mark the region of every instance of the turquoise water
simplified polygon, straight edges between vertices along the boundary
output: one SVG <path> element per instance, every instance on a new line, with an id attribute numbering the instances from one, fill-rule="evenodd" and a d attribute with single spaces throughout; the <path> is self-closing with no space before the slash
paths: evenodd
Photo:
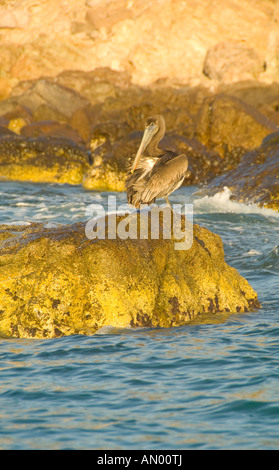
<path id="1" fill-rule="evenodd" d="M 194 221 L 221 235 L 227 262 L 238 269 L 258 293 L 263 309 L 248 314 L 204 315 L 182 327 L 169 329 L 104 329 L 94 336 L 72 336 L 49 340 L 0 339 L 0 449 L 262 449 L 278 449 L 279 443 L 279 217 L 271 211 L 230 202 L 228 191 L 211 198 L 201 198 L 194 193 L 197 188 L 182 188 L 170 197 L 171 202 L 194 202 Z M 0 182 L 0 223 L 43 222 L 49 226 L 85 220 L 86 205 L 96 202 L 106 204 L 107 194 L 87 192 L 80 186 L 52 185 Z M 116 195 L 120 204 L 125 202 L 125 193 Z"/>

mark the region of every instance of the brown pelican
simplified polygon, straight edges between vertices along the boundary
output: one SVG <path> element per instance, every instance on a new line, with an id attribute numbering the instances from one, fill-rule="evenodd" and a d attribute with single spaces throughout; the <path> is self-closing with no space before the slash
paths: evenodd
<path id="1" fill-rule="evenodd" d="M 128 203 L 132 204 L 137 208 L 142 204 L 151 204 L 155 202 L 156 198 L 164 198 L 169 206 L 170 204 L 168 198 L 170 194 L 180 187 L 185 177 L 188 166 L 188 157 L 184 154 L 178 155 L 174 152 L 158 148 L 158 144 L 165 134 L 165 123 L 164 119 L 160 114 L 147 118 L 145 125 L 145 131 L 134 161 L 127 175 L 125 183 L 127 190 L 127 197 Z M 142 154 L 144 158 L 140 160 Z"/>

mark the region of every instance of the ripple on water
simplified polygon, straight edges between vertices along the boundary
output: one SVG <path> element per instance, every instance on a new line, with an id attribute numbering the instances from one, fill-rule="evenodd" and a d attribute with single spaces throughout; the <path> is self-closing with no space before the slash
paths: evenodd
<path id="1" fill-rule="evenodd" d="M 261 310 L 247 314 L 218 314 L 202 315 L 183 327 L 168 329 L 139 328 L 121 329 L 106 327 L 93 336 L 76 335 L 49 340 L 19 340 L 1 338 L 0 343 L 0 365 L 1 371 L 0 400 L 1 412 L 0 445 L 1 449 L 85 449 L 220 449 L 225 448 L 278 449 L 279 435 L 278 425 L 279 335 L 278 243 L 279 223 L 278 216 L 265 210 L 230 201 L 228 192 L 224 192 L 214 198 L 199 198 L 192 195 L 197 188 L 181 188 L 170 197 L 171 202 L 194 203 L 194 221 L 208 228 L 222 237 L 227 262 L 245 276 L 258 293 L 262 306 Z M 41 221 L 49 226 L 85 220 L 85 208 L 92 203 L 107 203 L 107 194 L 84 191 L 81 186 L 32 184 L 5 182 L 1 185 L 0 200 L 1 222 L 8 223 Z M 125 193 L 118 193 L 117 198 L 119 205 L 125 202 Z"/>

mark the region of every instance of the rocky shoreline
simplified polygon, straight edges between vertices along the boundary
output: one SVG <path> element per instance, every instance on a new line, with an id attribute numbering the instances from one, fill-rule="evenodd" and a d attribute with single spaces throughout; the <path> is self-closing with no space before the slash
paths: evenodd
<path id="1" fill-rule="evenodd" d="M 260 147 L 264 138 L 278 130 L 279 122 L 279 35 L 278 31 L 279 9 L 277 4 L 268 0 L 257 0 L 251 9 L 250 0 L 234 0 L 229 3 L 219 0 L 215 2 L 168 0 L 156 0 L 151 3 L 146 0 L 102 0 L 95 2 L 88 0 L 69 0 L 66 8 L 62 1 L 42 0 L 39 4 L 33 0 L 8 2 L 4 0 L 0 8 L 0 41 L 2 53 L 0 80 L 0 179 L 17 179 L 24 181 L 66 182 L 72 184 L 83 184 L 86 189 L 120 191 L 124 189 L 124 179 L 128 164 L 138 145 L 146 116 L 163 113 L 168 131 L 162 146 L 188 155 L 189 169 L 185 184 L 214 185 L 214 179 L 236 168 L 249 152 Z M 276 183 L 269 187 L 269 178 L 264 178 L 266 187 L 261 187 L 260 192 L 270 193 L 270 200 L 253 195 L 252 200 L 264 203 L 278 211 Z M 240 187 L 236 185 L 236 198 L 241 200 Z M 33 158 L 33 148 L 38 148 L 38 159 Z M 17 162 L 20 152 L 23 156 L 20 169 Z"/>
<path id="2" fill-rule="evenodd" d="M 278 131 L 277 121 L 273 118 L 277 108 L 277 85 L 266 86 L 246 84 L 241 91 L 238 83 L 233 96 L 233 88 L 229 92 L 209 93 L 208 89 L 184 87 L 177 88 L 163 87 L 143 88 L 131 85 L 121 89 L 119 85 L 121 79 L 114 81 L 117 74 L 109 70 L 102 70 L 104 83 L 108 84 L 108 97 L 101 93 L 98 103 L 93 103 L 73 89 L 57 84 L 55 80 L 41 79 L 21 86 L 22 93 L 0 102 L 0 178 L 11 180 L 81 184 L 88 190 L 123 191 L 125 176 L 129 164 L 138 147 L 142 134 L 143 122 L 147 116 L 158 113 L 164 114 L 168 131 L 161 144 L 163 148 L 186 154 L 190 163 L 184 185 L 205 185 L 210 183 L 210 187 L 220 188 L 218 177 L 250 161 L 249 152 L 261 147 L 263 140 Z M 257 185 L 253 190 L 252 201 L 278 210 L 277 156 L 273 165 L 261 168 L 264 173 L 270 172 L 270 178 L 258 179 L 259 193 L 266 192 L 266 198 L 256 197 Z M 234 197 L 242 201 L 241 186 L 225 183 L 235 191 Z M 254 90 L 258 103 L 257 108 L 244 100 Z M 72 80 L 83 81 L 86 74 L 75 72 Z M 271 139 L 275 154 L 278 141 Z M 269 107 L 263 105 L 269 95 Z M 249 195 L 246 190 L 245 201 L 249 202 Z M 259 165 L 257 171 L 262 172 Z"/>
<path id="3" fill-rule="evenodd" d="M 64 2 L 51 0 L 38 2 L 15 0 L 12 4 L 4 0 L 0 7 L 0 41 L 2 48 L 0 76 L 0 181 L 24 181 L 81 185 L 88 191 L 123 191 L 127 168 L 141 140 L 144 121 L 150 115 L 161 114 L 165 117 L 167 132 L 161 144 L 163 148 L 186 154 L 190 163 L 184 185 L 197 185 L 209 196 L 228 187 L 234 200 L 279 210 L 279 64 L 278 5 L 267 0 L 258 0 L 251 6 L 249 0 L 234 0 L 224 7 L 222 0 L 214 2 L 169 0 L 149 2 L 145 0 L 92 2 L 83 0 Z M 0 234 L 1 282 L 0 330 L 9 336 L 42 338 L 78 333 L 90 334 L 105 325 L 124 326 L 179 326 L 202 312 L 248 311 L 261 307 L 256 294 L 242 277 L 225 263 L 221 239 L 201 227 L 195 226 L 193 247 L 182 254 L 173 249 L 173 240 L 156 242 L 123 240 L 90 242 L 84 236 L 83 224 L 48 230 L 40 225 L 22 228 L 2 226 Z M 111 275 L 110 262 L 114 258 L 115 278 Z"/>

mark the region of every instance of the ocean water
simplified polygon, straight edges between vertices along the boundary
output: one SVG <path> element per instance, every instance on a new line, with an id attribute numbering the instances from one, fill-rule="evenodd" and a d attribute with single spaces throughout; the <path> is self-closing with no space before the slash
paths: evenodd
<path id="1" fill-rule="evenodd" d="M 140 449 L 279 449 L 279 215 L 272 211 L 231 201 L 228 189 L 211 198 L 198 196 L 194 187 L 183 187 L 170 197 L 171 202 L 194 203 L 194 222 L 204 226 L 222 237 L 227 262 L 241 273 L 257 291 L 263 308 L 258 311 L 244 314 L 213 314 L 203 315 L 182 327 L 169 329 L 142 328 L 126 329 L 104 328 L 93 336 L 77 335 L 48 340 L 0 339 L 0 449 Z M 0 223 L 16 224 L 42 222 L 49 226 L 86 220 L 85 212 L 88 205 L 94 203 L 106 204 L 108 194 L 85 191 L 81 186 L 0 182 Z M 119 204 L 125 203 L 125 193 L 115 193 Z"/>

